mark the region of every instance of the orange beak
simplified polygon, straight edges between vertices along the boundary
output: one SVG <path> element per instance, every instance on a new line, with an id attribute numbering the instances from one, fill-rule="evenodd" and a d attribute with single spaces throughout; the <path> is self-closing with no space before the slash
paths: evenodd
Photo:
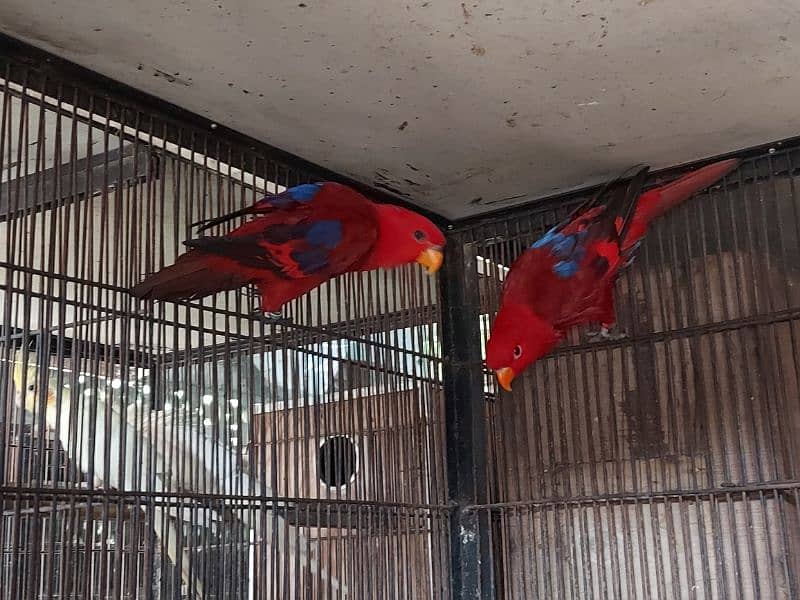
<path id="1" fill-rule="evenodd" d="M 514 379 L 516 375 L 513 369 L 509 367 L 505 367 L 500 369 L 496 371 L 496 376 L 499 383 L 502 388 L 507 391 L 512 391 L 511 383 Z"/>
<path id="2" fill-rule="evenodd" d="M 427 271 L 430 274 L 436 273 L 440 268 L 443 262 L 443 253 L 441 247 L 433 247 L 433 246 L 426 249 L 419 254 L 416 260 L 416 262 L 423 266 Z"/>

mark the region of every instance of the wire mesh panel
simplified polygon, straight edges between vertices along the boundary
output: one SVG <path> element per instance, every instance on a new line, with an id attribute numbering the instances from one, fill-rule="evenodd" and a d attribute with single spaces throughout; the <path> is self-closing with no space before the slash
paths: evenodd
<path id="1" fill-rule="evenodd" d="M 800 512 L 797 501 L 800 488 L 800 399 L 798 394 L 800 321 L 800 241 L 798 153 L 787 150 L 752 158 L 718 186 L 700 194 L 653 225 L 632 267 L 621 276 L 616 288 L 618 324 L 628 337 L 617 341 L 589 342 L 585 330 L 573 332 L 553 353 L 538 362 L 516 383 L 513 394 L 499 393 L 492 374 L 485 374 L 485 412 L 491 456 L 487 475 L 490 503 L 471 510 L 491 516 L 491 549 L 496 573 L 491 584 L 503 598 L 796 598 L 800 593 Z M 513 259 L 582 199 L 517 213 L 504 220 L 487 221 L 464 232 L 481 292 L 481 329 L 485 342 L 506 273 Z"/>
<path id="2" fill-rule="evenodd" d="M 264 195 L 315 178 L 225 139 L 56 79 L 37 69 L 0 59 L 0 215 L 1 313 L 0 400 L 0 598 L 448 598 L 448 524 L 443 443 L 443 404 L 436 281 L 415 267 L 344 276 L 287 305 L 281 319 L 268 319 L 254 311 L 258 299 L 247 289 L 182 303 L 140 302 L 126 291 L 146 274 L 174 261 L 193 232 L 190 223 L 250 204 Z"/>

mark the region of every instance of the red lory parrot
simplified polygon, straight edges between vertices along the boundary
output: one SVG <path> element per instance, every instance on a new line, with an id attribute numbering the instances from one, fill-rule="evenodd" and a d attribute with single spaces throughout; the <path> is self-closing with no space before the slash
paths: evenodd
<path id="1" fill-rule="evenodd" d="M 697 192 L 711 185 L 737 167 L 740 160 L 730 159 L 708 165 L 667 184 L 641 193 L 649 168 L 645 166 L 635 168 L 633 176 L 614 180 L 523 252 L 513 264 L 505 280 L 500 299 L 500 307 L 492 326 L 486 349 L 486 365 L 494 371 L 501 387 L 510 392 L 513 379 L 531 364 L 551 351 L 571 328 L 593 322 L 601 323 L 599 337 L 612 338 L 610 331 L 616 321 L 613 291 L 620 270 L 629 265 L 650 223 Z"/>
<path id="2" fill-rule="evenodd" d="M 130 290 L 133 295 L 143 299 L 176 300 L 196 299 L 218 292 L 255 284 L 261 293 L 261 310 L 275 316 L 286 302 L 298 297 L 334 277 L 343 273 L 393 267 L 417 261 L 431 273 L 439 270 L 443 259 L 444 235 L 429 219 L 399 206 L 375 203 L 350 187 L 332 182 L 297 185 L 277 195 L 268 196 L 251 206 L 211 220 L 195 223 L 202 230 L 237 217 L 251 214 L 259 216 L 223 236 L 203 236 L 184 242 L 190 249 L 174 263 L 149 276 Z"/>

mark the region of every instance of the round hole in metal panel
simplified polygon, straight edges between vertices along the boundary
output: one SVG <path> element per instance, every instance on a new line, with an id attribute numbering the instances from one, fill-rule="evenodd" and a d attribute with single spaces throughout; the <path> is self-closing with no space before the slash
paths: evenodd
<path id="1" fill-rule="evenodd" d="M 341 487 L 351 482 L 357 471 L 357 448 L 353 441 L 344 435 L 331 436 L 323 442 L 319 449 L 318 456 L 318 471 L 321 481 L 331 487 Z"/>

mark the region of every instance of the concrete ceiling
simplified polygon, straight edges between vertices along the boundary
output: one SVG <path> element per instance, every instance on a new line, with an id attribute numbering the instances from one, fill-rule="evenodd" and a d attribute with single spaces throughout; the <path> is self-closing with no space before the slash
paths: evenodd
<path id="1" fill-rule="evenodd" d="M 642 161 L 661 168 L 799 134 L 800 3 L 795 0 L 727 1 L 688 0 L 456 1 L 295 0 L 288 2 L 256 0 L 4 0 L 0 5 L 0 30 L 70 60 L 365 183 L 397 189 L 415 202 L 453 219 L 503 207 L 600 181 L 618 170 Z"/>

